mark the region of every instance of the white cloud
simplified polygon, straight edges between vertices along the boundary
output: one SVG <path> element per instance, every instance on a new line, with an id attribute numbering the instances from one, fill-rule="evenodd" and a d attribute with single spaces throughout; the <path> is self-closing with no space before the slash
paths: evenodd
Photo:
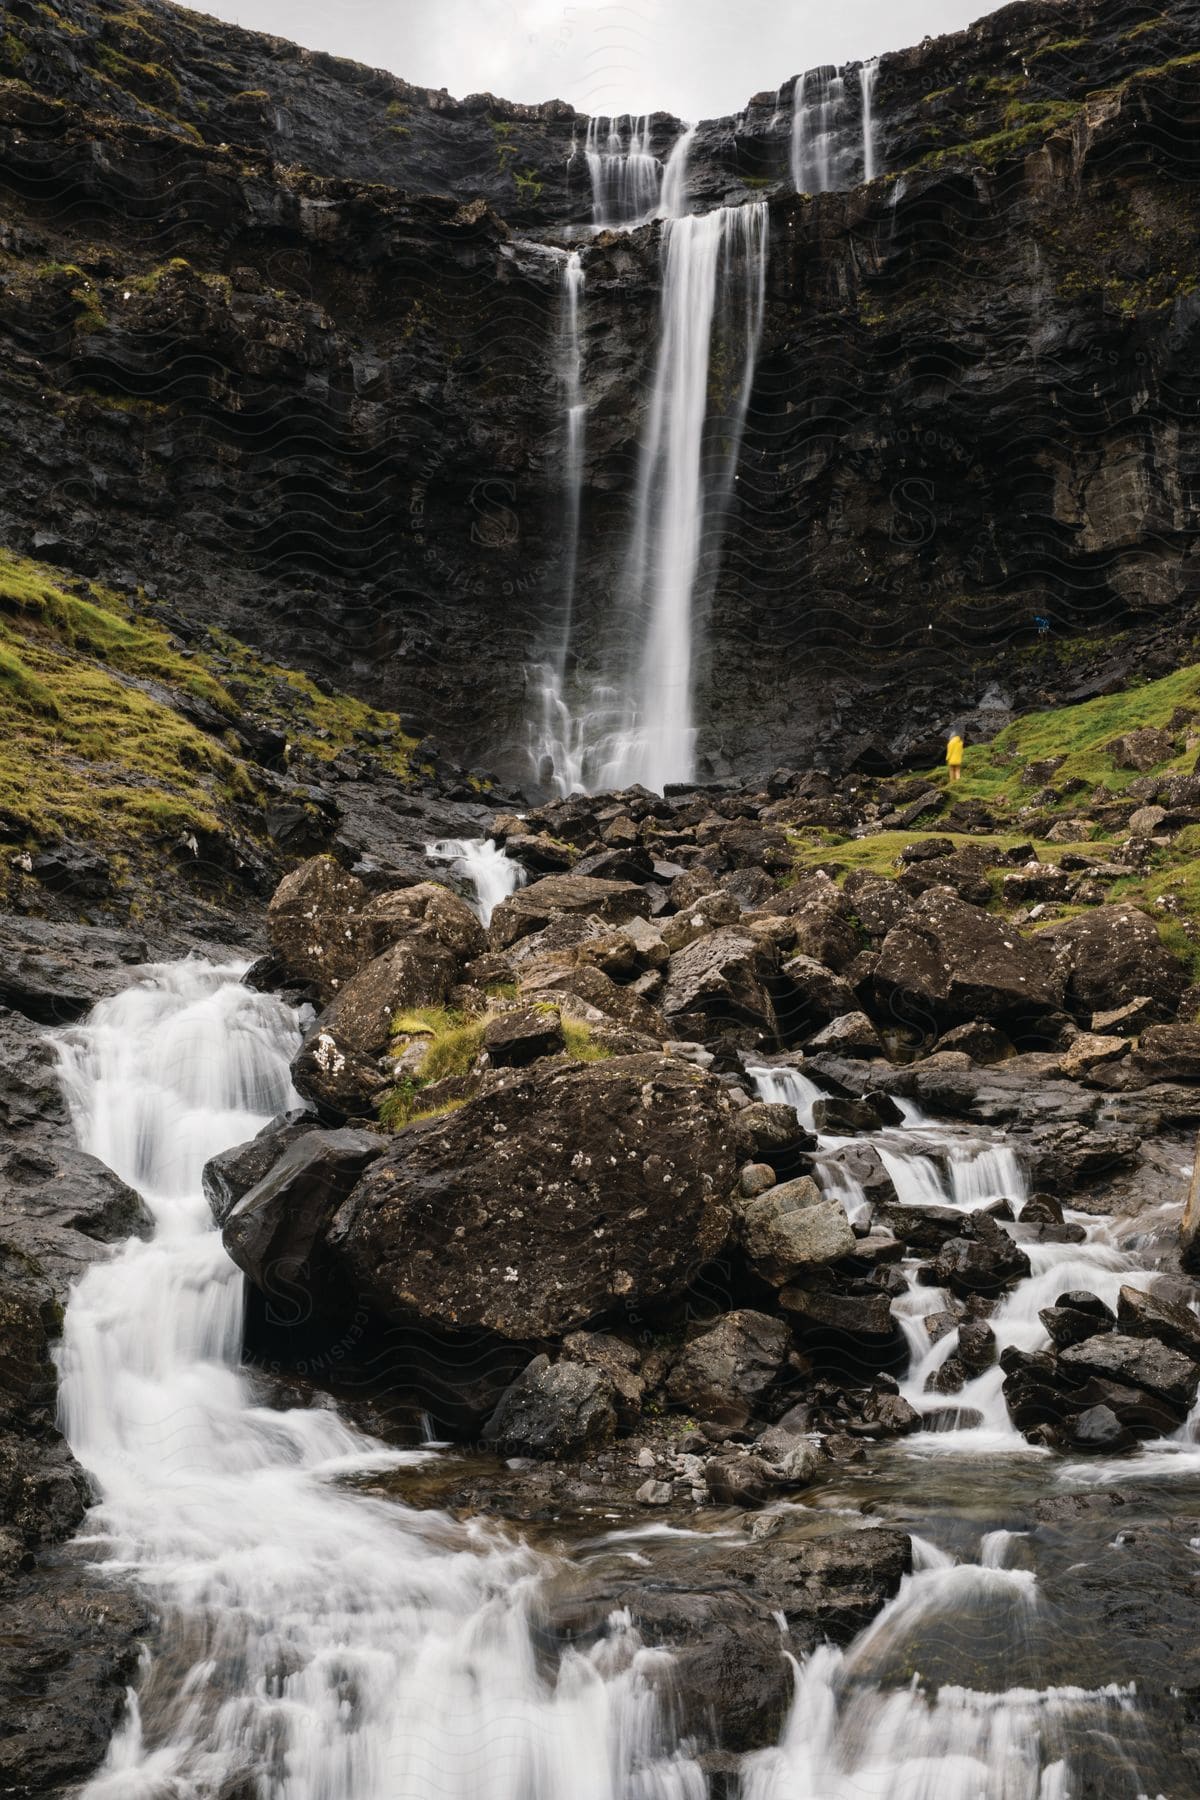
<path id="1" fill-rule="evenodd" d="M 842 0 L 840 7 L 824 0 L 531 0 L 343 0 L 334 8 L 318 0 L 203 0 L 203 10 L 234 22 L 390 70 L 408 80 L 461 95 L 481 90 L 528 103 L 559 97 L 588 112 L 667 110 L 693 119 L 738 111 L 753 92 L 773 88 L 802 69 L 904 47 L 928 35 L 961 28 L 989 8 L 986 0 Z"/>

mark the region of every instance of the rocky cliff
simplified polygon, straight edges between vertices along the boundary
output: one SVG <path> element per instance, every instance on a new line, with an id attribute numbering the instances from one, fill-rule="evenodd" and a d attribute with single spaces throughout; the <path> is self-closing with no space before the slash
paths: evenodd
<path id="1" fill-rule="evenodd" d="M 448 96 L 173 9 L 16 0 L 0 48 L 0 178 L 4 193 L 0 368 L 6 407 L 0 524 L 15 547 L 157 600 L 184 627 L 203 620 L 395 710 L 463 755 L 525 776 L 526 669 L 555 631 L 562 577 L 561 244 L 591 215 L 580 119 L 558 101 L 534 108 Z M 768 197 L 771 229 L 765 326 L 712 621 L 702 706 L 704 766 L 713 773 L 796 758 L 879 764 L 924 747 L 956 712 L 983 729 L 1041 695 L 1092 692 L 1187 633 L 1194 604 L 1196 277 L 1199 74 L 1194 0 L 1153 8 L 1106 3 L 1011 5 L 966 32 L 881 59 L 876 84 L 880 178 L 851 192 L 795 195 L 787 172 L 792 83 L 697 131 L 688 168 L 693 204 Z M 660 287 L 658 225 L 586 243 L 583 375 L 589 422 L 578 599 L 581 644 L 599 631 L 619 578 Z M 660 116 L 652 140 L 665 155 L 679 122 Z"/>

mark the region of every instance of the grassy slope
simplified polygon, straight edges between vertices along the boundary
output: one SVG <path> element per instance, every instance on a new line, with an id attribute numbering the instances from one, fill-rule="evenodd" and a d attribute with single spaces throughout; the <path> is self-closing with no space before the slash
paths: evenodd
<path id="1" fill-rule="evenodd" d="M 302 674 L 263 663 L 244 644 L 211 632 L 208 650 L 192 652 L 177 644 L 157 622 L 99 585 L 78 582 L 53 569 L 0 550 L 0 805 L 8 839 L 33 849 L 65 838 L 88 843 L 119 859 L 144 860 L 164 840 L 184 832 L 215 833 L 233 819 L 252 836 L 261 832 L 261 771 L 248 759 L 233 729 L 246 713 L 284 732 L 294 751 L 326 761 L 370 732 L 373 754 L 390 773 L 404 777 L 412 744 L 396 718 L 348 697 L 324 695 Z M 176 708 L 201 701 L 216 728 L 203 730 Z"/>
<path id="2" fill-rule="evenodd" d="M 1125 840 L 1126 830 L 1098 828 L 1083 842 L 1051 842 L 1022 828 L 1022 814 L 1037 819 L 1086 815 L 1105 793 L 1117 798 L 1139 775 L 1116 767 L 1106 748 L 1114 739 L 1145 726 L 1169 727 L 1176 733 L 1177 753 L 1150 772 L 1154 777 L 1193 772 L 1197 763 L 1197 746 L 1186 747 L 1186 738 L 1200 731 L 1200 665 L 1191 665 L 1157 681 L 1077 705 L 1029 715 L 1014 722 L 991 743 L 967 747 L 961 783 L 950 789 L 945 768 L 923 772 L 912 791 L 936 785 L 956 802 L 980 800 L 994 817 L 997 828 L 991 835 L 942 832 L 935 816 L 929 815 L 912 830 L 881 832 L 853 839 L 826 832 L 803 832 L 796 857 L 800 868 L 834 860 L 846 870 L 865 868 L 884 874 L 896 874 L 902 849 L 932 834 L 949 836 L 958 849 L 969 844 L 992 846 L 998 853 L 1031 841 L 1039 861 L 1055 862 L 1070 850 L 1105 856 L 1104 846 Z M 1200 826 L 1180 830 L 1168 847 L 1152 851 L 1148 867 L 1111 884 L 1109 899 L 1130 900 L 1148 908 L 1166 942 L 1200 974 Z M 1044 805 L 1031 805 L 1036 789 L 1021 782 L 1028 765 L 1063 756 L 1064 760 L 1046 783 L 1059 791 L 1073 780 L 1087 783 L 1087 789 Z"/>

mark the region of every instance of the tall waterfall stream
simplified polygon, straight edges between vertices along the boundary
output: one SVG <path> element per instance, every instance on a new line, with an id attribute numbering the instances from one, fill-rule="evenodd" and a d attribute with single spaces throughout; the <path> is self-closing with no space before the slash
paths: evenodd
<path id="1" fill-rule="evenodd" d="M 1126 1647 L 1062 1608 L 1072 1565 L 1098 1543 L 1093 1524 L 1040 1541 L 1027 1522 L 1036 1495 L 1117 1480 L 1185 1496 L 1200 1468 L 1190 1426 L 1130 1464 L 1053 1464 L 1010 1429 L 994 1377 L 982 1376 L 938 1422 L 772 1509 L 771 1528 L 800 1536 L 885 1522 L 913 1532 L 914 1567 L 897 1596 L 846 1651 L 823 1647 L 794 1660 L 794 1705 L 777 1747 L 744 1757 L 731 1785 L 716 1789 L 671 1724 L 669 1656 L 644 1645 L 625 1614 L 591 1650 L 549 1653 L 537 1633 L 540 1591 L 571 1559 L 634 1558 L 652 1584 L 657 1556 L 686 1539 L 703 1583 L 704 1558 L 748 1526 L 711 1511 L 689 1526 L 594 1534 L 570 1551 L 532 1548 L 502 1529 L 352 1490 L 355 1476 L 412 1469 L 447 1450 L 388 1448 L 346 1425 L 331 1406 L 277 1410 L 241 1365 L 242 1285 L 209 1215 L 199 1179 L 205 1161 L 295 1103 L 287 1065 L 300 1039 L 296 1014 L 241 984 L 239 966 L 161 965 L 58 1037 L 61 1075 L 81 1144 L 144 1194 L 157 1225 L 151 1241 L 132 1240 L 82 1277 L 68 1307 L 60 1358 L 62 1425 L 102 1495 L 86 1526 L 86 1544 L 116 1579 L 134 1579 L 153 1597 L 161 1622 L 105 1766 L 85 1790 L 90 1800 L 167 1800 L 235 1794 L 266 1800 L 693 1800 L 718 1792 L 758 1800 L 1083 1800 L 1084 1795 L 1183 1797 L 1169 1740 L 1143 1714 Z M 901 1199 L 972 1208 L 1022 1194 L 1020 1166 L 1000 1140 L 936 1125 L 909 1108 L 905 1123 L 876 1135 Z M 1064 1288 L 1085 1284 L 1104 1296 L 1148 1274 L 1090 1218 L 1085 1243 L 1037 1247 L 1031 1278 L 1018 1285 L 994 1319 L 1001 1342 L 1036 1343 L 1038 1307 Z M 906 1393 L 928 1411 L 922 1377 L 954 1340 L 928 1347 L 920 1325 L 937 1292 L 912 1286 L 901 1312 L 914 1349 Z M 759 1092 L 808 1113 L 817 1090 L 794 1069 L 758 1069 Z M 831 1159 L 826 1182 L 855 1213 L 853 1185 Z M 818 1156 L 834 1159 L 840 1140 L 821 1138 Z"/>

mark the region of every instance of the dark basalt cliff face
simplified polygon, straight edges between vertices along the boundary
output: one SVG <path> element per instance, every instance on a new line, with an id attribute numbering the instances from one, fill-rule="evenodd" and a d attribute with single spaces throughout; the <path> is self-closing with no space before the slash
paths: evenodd
<path id="1" fill-rule="evenodd" d="M 552 639 L 561 600 L 563 527 L 562 246 L 591 213 L 580 118 L 559 102 L 523 108 L 480 96 L 462 101 L 164 6 L 15 3 L 2 42 L 0 288 L 0 529 L 16 549 L 146 591 L 179 622 L 210 622 L 389 706 L 469 759 L 525 776 L 526 670 Z M 881 59 L 875 94 L 883 177 L 845 194 L 794 195 L 787 174 L 792 84 L 697 132 L 688 171 L 694 204 L 767 198 L 771 237 L 765 322 L 702 679 L 702 765 L 710 774 L 782 761 L 879 761 L 924 750 L 952 715 L 984 725 L 1046 693 L 1077 697 L 1173 651 L 1195 610 L 1197 246 L 1200 235 L 1200 5 L 1182 0 L 1164 8 L 1110 3 L 1012 5 L 966 32 Z M 589 411 L 577 606 L 582 647 L 598 634 L 618 584 L 656 330 L 660 226 L 584 241 L 583 384 Z M 652 127 L 664 155 L 679 126 L 664 115 Z"/>

